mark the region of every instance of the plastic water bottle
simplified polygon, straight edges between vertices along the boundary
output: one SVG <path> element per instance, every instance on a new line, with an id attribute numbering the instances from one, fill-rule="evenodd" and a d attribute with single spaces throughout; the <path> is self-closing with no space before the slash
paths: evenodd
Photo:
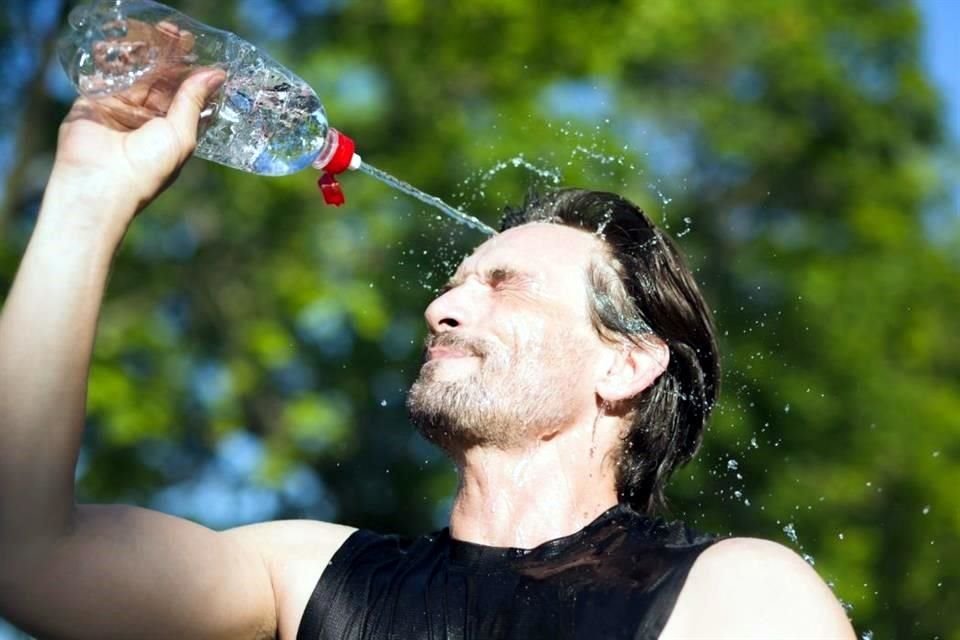
<path id="1" fill-rule="evenodd" d="M 345 197 L 335 175 L 355 168 L 438 209 L 458 221 L 490 235 L 496 232 L 479 220 L 362 161 L 352 139 L 329 126 L 323 106 L 314 91 L 302 79 L 235 34 L 204 25 L 171 8 L 151 0 L 96 0 L 71 11 L 67 26 L 57 45 L 60 61 L 78 92 L 89 98 L 117 124 L 132 129 L 157 116 L 164 116 L 181 82 L 198 68 L 218 67 L 226 71 L 226 81 L 203 109 L 195 156 L 259 175 L 288 175 L 310 166 L 325 172 L 318 182 L 327 204 L 342 205 Z"/>
<path id="2" fill-rule="evenodd" d="M 214 67 L 226 70 L 226 81 L 203 109 L 196 156 L 258 175 L 287 175 L 310 166 L 328 171 L 320 183 L 326 199 L 333 204 L 343 203 L 334 174 L 360 165 L 352 140 L 330 127 L 323 107 L 315 92 L 303 80 L 251 44 L 232 33 L 204 25 L 171 8 L 150 0 L 98 0 L 74 9 L 58 45 L 59 59 L 75 87 L 123 126 L 135 128 L 153 116 L 164 115 L 178 87 L 189 74 L 199 68 Z"/>

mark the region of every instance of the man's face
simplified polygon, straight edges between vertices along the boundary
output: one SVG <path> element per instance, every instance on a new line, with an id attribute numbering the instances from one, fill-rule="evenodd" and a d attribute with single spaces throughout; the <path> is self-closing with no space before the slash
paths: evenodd
<path id="1" fill-rule="evenodd" d="M 597 407 L 593 385 L 601 343 L 590 322 L 586 275 L 591 259 L 603 249 L 600 241 L 586 232 L 556 224 L 534 223 L 511 229 L 487 241 L 462 263 L 443 292 L 428 307 L 425 314 L 429 329 L 424 363 L 407 401 L 411 419 L 426 437 L 453 453 L 474 446 L 490 446 L 505 449 L 527 446 L 584 418 Z"/>

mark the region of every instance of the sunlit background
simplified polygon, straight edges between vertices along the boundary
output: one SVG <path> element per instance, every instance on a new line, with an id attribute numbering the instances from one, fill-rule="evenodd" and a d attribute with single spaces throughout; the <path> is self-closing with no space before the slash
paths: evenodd
<path id="1" fill-rule="evenodd" d="M 170 3 L 201 21 L 237 32 L 295 70 L 319 92 L 333 124 L 354 136 L 365 159 L 492 223 L 530 188 L 575 185 L 617 191 L 635 200 L 678 237 L 716 311 L 726 359 L 723 397 L 699 460 L 677 476 L 671 514 L 707 531 L 773 538 L 805 556 L 834 588 L 863 638 L 960 638 L 960 333 L 960 189 L 957 178 L 960 132 L 960 3 L 949 0 L 836 2 L 808 0 L 635 0 L 565 3 L 308 0 L 208 2 Z M 483 238 L 361 174 L 342 178 L 349 202 L 339 211 L 323 207 L 311 171 L 284 178 L 261 178 L 194 159 L 171 189 L 137 219 L 118 258 L 104 310 L 91 380 L 88 428 L 77 476 L 83 500 L 136 502 L 221 528 L 272 518 L 309 517 L 410 534 L 444 526 L 455 479 L 444 458 L 413 434 L 403 414 L 403 395 L 418 367 L 423 308 L 465 252 Z M 60 121 L 74 94 L 55 58 L 52 41 L 69 8 L 55 0 L 12 1 L 0 12 L 0 293 L 6 293 L 33 225 Z M 22 638 L 0 620 L 0 638 Z"/>

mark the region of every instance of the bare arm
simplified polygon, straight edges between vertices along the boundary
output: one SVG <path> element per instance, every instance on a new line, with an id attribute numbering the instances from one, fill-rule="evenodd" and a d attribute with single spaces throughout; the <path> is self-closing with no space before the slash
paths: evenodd
<path id="1" fill-rule="evenodd" d="M 668 623 L 661 634 L 661 640 L 696 639 L 724 640 L 781 639 L 856 640 L 853 628 L 838 600 L 813 569 L 795 553 L 783 546 L 766 540 L 746 538 L 735 538 L 719 542 L 703 553 L 693 566 Z"/>
<path id="2" fill-rule="evenodd" d="M 317 523 L 275 523 L 219 533 L 186 521 L 131 506 L 75 506 L 73 480 L 84 420 L 87 379 L 96 325 L 112 258 L 135 214 L 160 192 L 194 149 L 199 108 L 223 75 L 205 73 L 188 79 L 170 104 L 167 116 L 127 126 L 80 99 L 61 128 L 56 161 L 34 232 L 0 316 L 0 598 L 0 614 L 43 638 L 273 638 L 280 627 L 291 638 L 312 584 L 350 529 Z M 290 575 L 286 553 L 307 551 L 300 574 Z M 275 589 L 276 576 L 285 574 L 288 584 Z M 313 538 L 318 546 L 303 550 L 303 541 Z"/>

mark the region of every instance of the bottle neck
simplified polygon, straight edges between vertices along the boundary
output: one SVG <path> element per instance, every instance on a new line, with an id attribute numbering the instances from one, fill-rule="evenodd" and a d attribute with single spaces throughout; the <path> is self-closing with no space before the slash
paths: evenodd
<path id="1" fill-rule="evenodd" d="M 354 153 L 355 145 L 352 139 L 335 129 L 329 128 L 324 146 L 312 164 L 314 168 L 332 174 L 336 174 L 359 168 L 361 161 L 360 155 Z"/>

